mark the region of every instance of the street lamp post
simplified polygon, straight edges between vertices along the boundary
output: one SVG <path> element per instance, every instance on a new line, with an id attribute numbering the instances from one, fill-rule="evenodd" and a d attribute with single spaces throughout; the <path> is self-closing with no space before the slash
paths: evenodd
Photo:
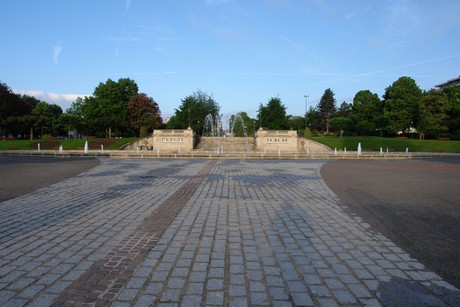
<path id="1" fill-rule="evenodd" d="M 308 99 L 309 95 L 304 95 L 305 99 L 305 116 L 304 114 L 305 118 L 305 128 L 304 126 L 305 130 L 307 126 L 307 119 L 308 103 Z"/>

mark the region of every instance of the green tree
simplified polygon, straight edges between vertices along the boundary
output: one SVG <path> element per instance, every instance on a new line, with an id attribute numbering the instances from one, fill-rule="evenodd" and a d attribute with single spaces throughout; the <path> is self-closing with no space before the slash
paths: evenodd
<path id="1" fill-rule="evenodd" d="M 352 114 L 351 116 L 354 123 L 354 127 L 356 131 L 359 135 L 373 135 L 376 131 L 380 129 L 381 122 L 381 118 L 380 118 L 383 114 L 383 105 L 378 96 L 378 95 L 373 93 L 368 90 L 362 90 L 357 92 L 353 100 L 352 110 Z"/>
<path id="2" fill-rule="evenodd" d="M 24 95 L 22 96 L 16 94 L 4 83 L 0 83 L 0 135 L 7 135 L 11 134 L 15 137 L 24 133 L 25 125 L 26 123 L 23 119 L 24 116 L 30 115 L 33 110 L 39 101 L 39 100 L 31 96 Z"/>
<path id="3" fill-rule="evenodd" d="M 440 91 L 431 90 L 431 91 L 424 93 L 422 97 L 419 101 L 418 114 L 418 124 L 417 129 L 420 134 L 420 137 L 423 138 L 423 135 L 426 134 L 439 137 L 440 136 L 448 131 L 448 128 L 445 124 L 445 120 L 448 116 L 451 106 L 446 95 Z"/>
<path id="4" fill-rule="evenodd" d="M 340 104 L 340 105 L 338 109 L 337 108 L 336 116 L 341 117 L 346 117 L 350 116 L 350 115 L 352 111 L 352 104 L 348 103 L 344 101 Z"/>
<path id="5" fill-rule="evenodd" d="M 352 127 L 353 122 L 350 118 L 344 117 L 334 117 L 329 120 L 329 124 L 332 130 L 339 132 L 340 137 L 342 138 L 344 132 Z"/>
<path id="6" fill-rule="evenodd" d="M 111 138 L 114 131 L 117 135 L 122 135 L 127 133 L 129 127 L 128 122 L 128 115 L 127 106 L 128 102 L 132 96 L 138 94 L 138 86 L 135 81 L 128 78 L 121 78 L 116 82 L 110 79 L 107 80 L 106 83 L 100 83 L 94 90 L 93 96 L 89 97 L 85 97 L 83 110 L 84 114 L 85 123 L 92 126 L 92 128 L 101 129 L 105 130 L 106 137 Z"/>
<path id="7" fill-rule="evenodd" d="M 139 135 L 141 135 L 140 130 L 144 126 L 148 130 L 156 129 L 161 127 L 162 123 L 161 113 L 158 104 L 150 97 L 147 94 L 141 93 L 142 94 L 132 95 L 127 105 L 129 122 L 132 127 L 139 130 Z"/>
<path id="8" fill-rule="evenodd" d="M 57 131 L 59 117 L 62 113 L 61 107 L 55 104 L 49 104 L 45 102 L 40 101 L 32 111 L 31 114 L 36 116 L 36 123 L 40 131 L 40 136 L 43 137 L 45 133 L 48 134 L 56 134 L 56 129 Z"/>
<path id="9" fill-rule="evenodd" d="M 63 113 L 59 118 L 59 123 L 63 130 L 67 131 L 68 139 L 71 135 L 71 131 L 74 129 L 78 130 L 79 129 L 82 122 L 82 120 L 81 116 L 69 113 Z"/>
<path id="10" fill-rule="evenodd" d="M 175 129 L 180 127 L 181 126 L 177 119 L 176 115 L 172 115 L 167 121 L 166 125 L 168 129 Z"/>
<path id="11" fill-rule="evenodd" d="M 318 106 L 318 110 L 327 134 L 329 133 L 329 119 L 333 116 L 336 111 L 336 100 L 335 100 L 333 91 L 329 88 L 325 90 L 325 91 L 319 102 Z"/>
<path id="12" fill-rule="evenodd" d="M 182 104 L 175 110 L 174 121 L 174 128 L 184 129 L 191 127 L 198 135 L 202 135 L 204 128 L 206 116 L 210 114 L 215 119 L 217 118 L 220 122 L 220 107 L 213 97 L 202 91 L 199 90 L 181 100 Z"/>
<path id="13" fill-rule="evenodd" d="M 262 126 L 267 128 L 269 130 L 283 130 L 287 129 L 286 112 L 286 108 L 279 97 L 271 97 L 266 106 L 261 106 L 260 114 L 262 122 Z"/>
<path id="14" fill-rule="evenodd" d="M 84 110 L 85 102 L 84 98 L 80 97 L 77 97 L 76 99 L 66 111 L 65 113 L 66 113 L 82 117 L 83 115 L 84 117 Z"/>
<path id="15" fill-rule="evenodd" d="M 306 119 L 307 123 L 307 128 L 310 128 L 310 130 L 319 131 L 322 129 L 322 123 L 320 114 L 317 108 L 310 107 L 310 108 L 307 113 L 307 117 Z"/>
<path id="16" fill-rule="evenodd" d="M 417 111 L 422 92 L 421 90 L 413 79 L 409 77 L 401 77 L 385 90 L 384 99 L 384 113 L 388 121 L 388 126 L 387 128 L 390 133 L 396 133 L 399 131 L 404 131 L 409 128 L 417 125 Z"/>
<path id="17" fill-rule="evenodd" d="M 255 124 L 256 120 L 248 116 L 249 115 L 245 112 L 241 112 L 235 115 L 231 115 L 229 122 L 230 132 L 233 132 L 235 137 L 253 136 L 255 132 Z"/>
<path id="18" fill-rule="evenodd" d="M 20 97 L 16 94 L 4 83 L 0 83 L 0 122 L 1 122 L 12 116 L 18 116 L 30 113 L 33 108 L 27 108 L 22 102 Z"/>
<path id="19" fill-rule="evenodd" d="M 285 118 L 287 119 L 287 124 L 290 130 L 297 130 L 299 136 L 304 136 L 304 130 L 306 119 L 306 117 L 289 115 Z"/>
<path id="20" fill-rule="evenodd" d="M 446 120 L 446 125 L 448 128 L 450 134 L 453 138 L 460 139 L 460 86 L 454 86 L 443 89 L 443 93 L 445 93 L 451 107 L 448 113 L 448 117 Z"/>

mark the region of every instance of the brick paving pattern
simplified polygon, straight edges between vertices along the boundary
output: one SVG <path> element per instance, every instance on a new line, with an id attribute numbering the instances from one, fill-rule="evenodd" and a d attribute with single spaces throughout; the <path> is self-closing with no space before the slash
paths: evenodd
<path id="1" fill-rule="evenodd" d="M 335 195 L 326 187 L 319 174 L 322 161 L 151 160 L 107 159 L 99 166 L 81 175 L 27 195 L 0 203 L 0 306 L 95 305 L 118 306 L 222 306 L 269 305 L 273 306 L 344 305 L 415 305 L 460 306 L 460 292 L 380 234 L 371 231 L 369 226 L 357 216 L 346 213 Z"/>

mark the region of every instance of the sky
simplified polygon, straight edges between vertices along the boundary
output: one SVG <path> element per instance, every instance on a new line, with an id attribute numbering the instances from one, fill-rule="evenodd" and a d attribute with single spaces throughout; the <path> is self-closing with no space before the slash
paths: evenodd
<path id="1" fill-rule="evenodd" d="M 386 88 L 402 76 L 412 77 L 422 90 L 429 90 L 438 84 L 460 75 L 460 1 L 448 0 L 192 0 L 83 0 L 73 1 L 51 0 L 0 0 L 0 82 L 5 83 L 17 93 L 31 95 L 49 103 L 57 103 L 65 111 L 78 96 L 91 95 L 99 83 L 122 78 L 131 78 L 138 84 L 140 92 L 147 94 L 157 102 L 164 118 L 171 116 L 181 104 L 181 100 L 199 90 L 206 92 L 220 105 L 222 114 L 233 114 L 243 111 L 256 117 L 259 105 L 267 103 L 271 97 L 279 97 L 287 110 L 287 114 L 303 116 L 307 108 L 316 106 L 327 88 L 333 90 L 338 106 L 344 101 L 351 103 L 355 94 L 361 90 L 368 90 L 382 97 Z"/>

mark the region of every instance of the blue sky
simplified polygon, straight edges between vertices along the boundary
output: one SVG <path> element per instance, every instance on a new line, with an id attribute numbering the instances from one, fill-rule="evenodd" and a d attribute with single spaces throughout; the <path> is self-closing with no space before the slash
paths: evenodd
<path id="1" fill-rule="evenodd" d="M 305 95 L 309 95 L 308 106 L 315 106 L 327 88 L 332 88 L 338 104 L 344 101 L 351 102 L 357 91 L 367 89 L 382 96 L 386 88 L 403 75 L 412 77 L 422 89 L 427 90 L 442 82 L 460 75 L 460 1 L 446 0 L 370 0 L 366 1 L 298 0 L 87 0 L 70 1 L 54 0 L 0 0 L 0 26 L 2 33 L 0 44 L 0 80 L 18 92 L 33 95 L 50 103 L 58 103 L 65 110 L 76 97 L 91 94 L 100 82 L 128 77 L 136 81 L 140 90 L 155 99 L 165 117 L 172 115 L 183 99 L 199 89 L 211 94 L 220 105 L 224 114 L 244 111 L 256 116 L 258 105 L 278 96 L 286 106 L 288 114 L 303 115 L 305 110 Z"/>

